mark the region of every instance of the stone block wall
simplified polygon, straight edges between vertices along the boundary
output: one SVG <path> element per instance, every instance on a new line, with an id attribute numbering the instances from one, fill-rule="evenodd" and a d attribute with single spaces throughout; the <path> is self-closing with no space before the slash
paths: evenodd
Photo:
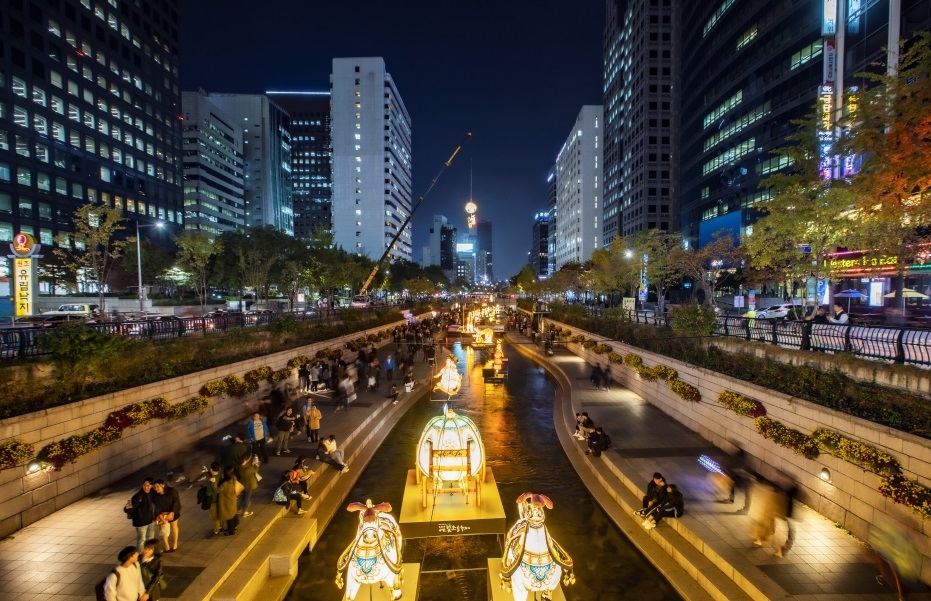
<path id="1" fill-rule="evenodd" d="M 78 458 L 75 463 L 64 465 L 60 471 L 28 473 L 26 464 L 0 471 L 0 539 L 145 467 L 172 457 L 191 443 L 245 418 L 253 403 L 273 390 L 271 383 L 263 382 L 258 391 L 248 397 L 236 398 L 225 395 L 211 398 L 209 407 L 202 413 L 189 416 L 185 419 L 167 422 L 159 420 L 125 430 L 118 441 Z M 154 383 L 0 421 L 0 441 L 15 438 L 34 445 L 37 451 L 52 442 L 102 426 L 110 412 L 137 402 L 163 397 L 173 404 L 195 397 L 206 382 L 233 374 L 239 376 L 254 368 L 267 365 L 274 370 L 283 369 L 290 358 L 303 354 L 312 357 L 318 350 L 345 346 L 346 342 L 406 323 L 404 320 L 334 339 Z M 296 386 L 296 368 L 289 382 Z"/>
<path id="2" fill-rule="evenodd" d="M 911 531 L 915 542 L 924 557 L 922 580 L 931 583 L 931 521 L 926 521 L 908 508 L 881 495 L 878 489 L 880 479 L 878 475 L 824 452 L 812 460 L 764 438 L 755 430 L 754 419 L 738 415 L 717 403 L 718 393 L 728 390 L 763 403 L 769 417 L 807 435 L 819 428 L 826 428 L 889 453 L 900 462 L 904 475 L 927 486 L 931 485 L 931 441 L 775 391 L 618 342 L 605 340 L 595 334 L 553 321 L 555 326 L 585 336 L 586 340 L 602 341 L 620 355 L 632 353 L 641 357 L 646 368 L 661 364 L 676 370 L 680 380 L 698 388 L 701 394 L 701 402 L 689 402 L 676 395 L 665 381 L 642 381 L 633 368 L 622 364 L 611 364 L 614 379 L 718 447 L 736 444 L 745 451 L 750 467 L 767 477 L 785 474 L 798 483 L 800 500 L 863 540 L 867 540 L 869 526 L 880 516 L 888 517 Z M 593 365 L 608 363 L 607 354 L 597 354 L 579 344 L 567 344 L 569 350 Z M 825 466 L 831 473 L 830 481 L 821 480 L 820 473 Z"/>

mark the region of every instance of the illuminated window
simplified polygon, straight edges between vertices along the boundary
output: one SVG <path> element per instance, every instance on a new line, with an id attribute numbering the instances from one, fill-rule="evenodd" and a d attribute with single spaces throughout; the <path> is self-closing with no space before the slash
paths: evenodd
<path id="1" fill-rule="evenodd" d="M 19 78 L 14 76 L 11 81 L 12 83 L 12 89 L 14 94 L 22 98 L 28 98 L 28 94 L 27 87 L 25 81 Z"/>

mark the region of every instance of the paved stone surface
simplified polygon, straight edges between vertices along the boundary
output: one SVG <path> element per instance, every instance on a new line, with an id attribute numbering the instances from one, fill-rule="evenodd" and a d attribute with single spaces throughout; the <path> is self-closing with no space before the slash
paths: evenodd
<path id="1" fill-rule="evenodd" d="M 509 340 L 562 370 L 572 385 L 570 415 L 584 411 L 611 436 L 613 448 L 603 453 L 601 459 L 585 456 L 586 461 L 610 463 L 613 471 L 630 481 L 637 489 L 637 503 L 654 472 L 661 472 L 669 483 L 675 483 L 684 494 L 686 513 L 692 532 L 700 533 L 701 543 L 729 561 L 737 575 L 734 579 L 746 579 L 767 593 L 762 598 L 813 601 L 892 601 L 898 597 L 893 590 L 876 582 L 877 564 L 868 546 L 804 504 L 796 501 L 791 522 L 793 539 L 782 559 L 773 555 L 777 545 L 785 544 L 788 537 L 786 523 L 777 520 L 775 535 L 761 547 L 754 546 L 750 533 L 751 519 L 745 506 L 745 494 L 738 491 L 734 504 L 719 503 L 708 479 L 708 472 L 696 461 L 703 453 L 720 460 L 725 454 L 629 390 L 613 385 L 610 390 L 595 390 L 589 379 L 592 365 L 564 349 L 557 349 L 553 356 L 547 357 L 525 336 L 509 331 Z M 907 599 L 931 601 L 931 593 L 926 586 L 912 586 Z M 580 453 L 584 453 L 585 443 L 568 436 Z M 624 484 L 615 476 L 609 485 L 623 488 Z M 672 527 L 661 524 L 653 533 Z"/>

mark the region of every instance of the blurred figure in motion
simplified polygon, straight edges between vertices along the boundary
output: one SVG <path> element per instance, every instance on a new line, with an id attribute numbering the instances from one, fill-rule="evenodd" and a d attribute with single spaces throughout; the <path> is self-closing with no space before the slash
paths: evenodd
<path id="1" fill-rule="evenodd" d="M 878 513 L 869 529 L 868 542 L 876 554 L 880 573 L 876 577 L 877 582 L 883 585 L 890 585 L 893 581 L 900 601 L 905 601 L 905 592 L 904 583 L 918 581 L 920 574 L 922 556 L 918 551 L 908 531 L 898 523 L 883 515 Z"/>
<path id="2" fill-rule="evenodd" d="M 770 482 L 761 477 L 756 477 L 753 481 L 749 491 L 749 516 L 752 521 L 750 534 L 756 547 L 760 547 L 775 534 L 775 522 L 777 517 L 786 520 L 787 502 L 785 493 Z M 781 557 L 784 545 L 777 544 L 773 541 L 773 545 L 776 550 L 775 555 Z"/>

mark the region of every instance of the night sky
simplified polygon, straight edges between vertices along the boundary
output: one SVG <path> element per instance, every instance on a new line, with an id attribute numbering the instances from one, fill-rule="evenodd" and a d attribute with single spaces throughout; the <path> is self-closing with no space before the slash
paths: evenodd
<path id="1" fill-rule="evenodd" d="M 444 214 L 463 236 L 466 229 L 464 206 L 470 196 L 470 165 L 473 197 L 478 206 L 478 218 L 493 221 L 494 276 L 499 280 L 516 274 L 527 261 L 533 213 L 546 208 L 546 175 L 583 104 L 601 104 L 604 1 L 473 0 L 469 2 L 445 2 L 362 0 L 355 2 L 308 0 L 183 0 L 182 5 L 181 89 L 234 93 L 261 93 L 268 90 L 327 90 L 333 57 L 383 56 L 413 122 L 413 203 L 421 196 L 468 131 L 474 134 L 413 216 L 414 260 L 419 262 L 433 214 Z"/>

